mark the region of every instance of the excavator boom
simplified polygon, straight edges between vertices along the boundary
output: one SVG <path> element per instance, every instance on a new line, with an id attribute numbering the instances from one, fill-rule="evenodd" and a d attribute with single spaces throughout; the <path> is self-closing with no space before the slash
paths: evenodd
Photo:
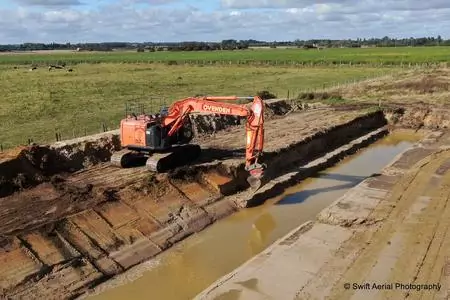
<path id="1" fill-rule="evenodd" d="M 166 127 L 172 125 L 169 135 L 171 135 L 178 131 L 184 120 L 191 113 L 207 113 L 247 117 L 246 130 L 246 169 L 250 174 L 248 181 L 251 186 L 255 188 L 259 187 L 260 183 L 260 178 L 263 175 L 264 165 L 258 163 L 258 158 L 262 153 L 264 141 L 264 103 L 260 97 L 247 97 L 226 96 L 222 97 L 212 97 L 188 98 L 175 102 L 171 107 L 168 115 L 164 118 L 163 123 Z M 242 99 L 248 100 L 252 99 L 254 101 L 249 105 L 243 105 L 220 102 L 219 101 L 241 100 Z"/>

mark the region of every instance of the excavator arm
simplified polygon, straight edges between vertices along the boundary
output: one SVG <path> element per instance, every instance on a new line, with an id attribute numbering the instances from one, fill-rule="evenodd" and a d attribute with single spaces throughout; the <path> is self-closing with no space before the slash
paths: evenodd
<path id="1" fill-rule="evenodd" d="M 261 98 L 257 96 L 251 97 L 224 96 L 226 97 L 191 97 L 173 103 L 169 109 L 168 114 L 162 121 L 162 126 L 172 126 L 168 134 L 170 136 L 176 133 L 183 125 L 183 123 L 190 113 L 205 113 L 227 115 L 246 117 L 247 121 L 246 126 L 246 161 L 245 168 L 250 174 L 248 181 L 253 188 L 258 189 L 261 184 L 261 179 L 265 166 L 259 163 L 258 159 L 262 153 L 264 144 L 264 104 Z M 244 105 L 219 102 L 220 101 L 235 101 L 240 99 L 253 100 L 252 103 Z"/>

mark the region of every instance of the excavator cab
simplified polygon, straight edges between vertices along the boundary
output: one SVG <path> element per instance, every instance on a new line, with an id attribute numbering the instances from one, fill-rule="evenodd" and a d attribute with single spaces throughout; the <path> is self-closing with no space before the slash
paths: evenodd
<path id="1" fill-rule="evenodd" d="M 146 152 L 163 151 L 169 149 L 173 146 L 187 144 L 193 139 L 193 132 L 191 123 L 188 121 L 173 135 L 168 134 L 171 128 L 168 126 L 162 126 L 161 121 L 162 115 L 132 115 L 122 120 L 120 126 L 120 138 L 122 147 L 132 150 Z"/>
<path id="2" fill-rule="evenodd" d="M 186 120 L 181 128 L 174 135 L 169 135 L 172 126 L 163 126 L 162 121 L 166 112 L 167 108 L 162 108 L 160 114 L 153 115 L 141 114 L 142 115 L 131 114 L 121 120 L 120 127 L 120 138 L 122 150 L 113 154 L 110 160 L 113 165 L 123 168 L 139 166 L 145 164 L 148 169 L 155 172 L 164 172 L 176 166 L 188 163 L 196 159 L 200 154 L 200 146 L 189 144 L 193 137 L 192 125 L 189 120 Z"/>

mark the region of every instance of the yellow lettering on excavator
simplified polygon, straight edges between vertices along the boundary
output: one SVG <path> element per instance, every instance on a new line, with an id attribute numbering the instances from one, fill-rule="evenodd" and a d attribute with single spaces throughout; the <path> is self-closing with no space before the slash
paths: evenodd
<path id="1" fill-rule="evenodd" d="M 206 104 L 203 105 L 203 110 L 208 111 L 212 111 L 210 112 L 216 113 L 231 114 L 231 110 L 230 108 L 215 106 L 210 105 Z"/>

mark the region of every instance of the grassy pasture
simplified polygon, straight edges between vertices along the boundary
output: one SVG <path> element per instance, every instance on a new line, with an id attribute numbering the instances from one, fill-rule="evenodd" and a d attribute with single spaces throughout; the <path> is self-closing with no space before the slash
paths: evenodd
<path id="1" fill-rule="evenodd" d="M 292 96 L 303 90 L 317 88 L 380 75 L 388 72 L 392 72 L 392 68 L 348 67 L 322 67 L 306 68 L 239 66 L 191 66 L 185 65 L 169 66 L 162 64 L 139 64 L 110 63 L 106 64 L 81 64 L 74 67 L 74 73 L 63 70 L 54 70 L 50 72 L 43 67 L 31 72 L 24 66 L 15 68 L 11 65 L 0 65 L 0 88 L 2 95 L 0 102 L 0 143 L 4 149 L 25 143 L 30 139 L 39 143 L 55 141 L 55 132 L 59 132 L 64 139 L 101 132 L 103 123 L 110 129 L 118 127 L 119 121 L 124 114 L 125 101 L 138 100 L 150 107 L 152 97 L 164 99 L 168 102 L 197 94 L 222 95 L 252 95 L 261 90 L 268 90 L 280 97 L 286 97 L 289 89 Z M 2 55 L 0 59 L 12 56 Z"/>
<path id="2" fill-rule="evenodd" d="M 231 51 L 205 51 L 183 52 L 148 52 L 140 53 L 132 51 L 104 52 L 78 52 L 64 51 L 29 53 L 4 54 L 0 55 L 0 64 L 52 64 L 64 62 L 68 64 L 89 63 L 149 63 L 154 62 L 202 64 L 208 63 L 235 64 L 245 64 L 243 63 L 273 65 L 296 64 L 328 65 L 349 64 L 363 64 L 375 66 L 388 65 L 401 65 L 435 63 L 446 63 L 450 61 L 450 47 L 396 47 L 392 48 L 335 48 L 319 50 L 312 49 L 308 50 L 291 48 L 285 49 L 254 49 Z"/>

